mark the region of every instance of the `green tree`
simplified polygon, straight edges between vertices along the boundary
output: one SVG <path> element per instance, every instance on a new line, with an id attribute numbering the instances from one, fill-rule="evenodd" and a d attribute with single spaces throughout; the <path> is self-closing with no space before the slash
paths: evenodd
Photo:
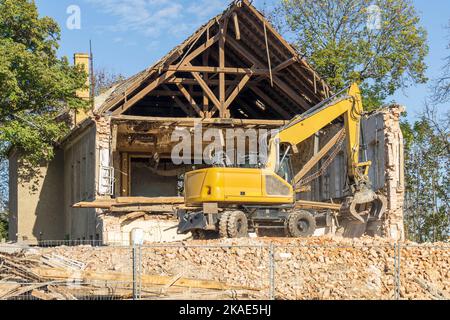
<path id="1" fill-rule="evenodd" d="M 435 84 L 433 90 L 432 102 L 437 104 L 442 103 L 446 103 L 450 101 L 450 55 L 445 58 L 445 64 L 442 70 L 442 75 L 435 80 Z M 450 21 L 449 19 L 449 23 L 446 30 L 450 31 Z M 450 32 L 447 36 L 450 41 Z M 450 51 L 450 42 L 447 47 Z"/>
<path id="2" fill-rule="evenodd" d="M 430 117 L 424 114 L 421 119 L 412 125 L 406 122 L 402 125 L 405 133 L 405 142 L 406 182 L 405 221 L 408 239 L 419 242 L 431 242 L 448 240 L 450 233 L 450 209 L 448 196 L 450 187 L 449 180 L 450 156 L 449 149 L 449 133 L 450 119 L 448 115 L 445 120 L 441 121 L 448 134 L 444 140 L 439 128 L 433 125 L 435 113 Z"/>
<path id="3" fill-rule="evenodd" d="M 0 156 L 5 156 L 10 147 L 17 147 L 30 164 L 37 164 L 44 160 L 50 160 L 53 156 L 53 146 L 68 130 L 68 124 L 59 120 L 61 114 L 68 109 L 78 109 L 87 108 L 88 103 L 76 97 L 76 90 L 84 88 L 86 76 L 81 68 L 70 66 L 67 58 L 58 58 L 57 53 L 60 30 L 56 22 L 48 17 L 40 18 L 34 1 L 26 0 L 0 0 L 0 152 Z"/>
<path id="4" fill-rule="evenodd" d="M 291 35 L 295 46 L 330 85 L 336 89 L 341 88 L 349 81 L 365 81 L 362 85 L 366 108 L 371 109 L 379 107 L 387 96 L 391 95 L 397 90 L 415 83 L 425 83 L 427 80 L 425 76 L 426 67 L 424 59 L 428 52 L 426 31 L 420 25 L 420 20 L 410 0 L 281 0 L 281 3 L 272 14 L 272 20 L 282 31 Z M 374 3 L 378 7 L 369 7 Z"/>

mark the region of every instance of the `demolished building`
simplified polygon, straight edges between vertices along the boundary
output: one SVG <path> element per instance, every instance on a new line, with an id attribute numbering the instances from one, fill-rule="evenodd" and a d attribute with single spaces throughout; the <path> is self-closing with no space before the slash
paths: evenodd
<path id="1" fill-rule="evenodd" d="M 185 41 L 152 66 L 132 77 L 115 85 L 106 92 L 95 98 L 95 107 L 86 114 L 74 115 L 74 127 L 57 148 L 54 160 L 40 168 L 39 176 L 32 181 L 23 178 L 20 153 L 12 149 L 10 156 L 10 240 L 36 242 L 47 240 L 101 241 L 105 243 L 129 243 L 131 232 L 137 228 L 144 230 L 147 241 L 169 241 L 181 239 L 173 227 L 176 223 L 171 215 L 175 205 L 182 205 L 183 185 L 183 174 L 200 165 L 175 165 L 172 161 L 172 150 L 177 141 L 173 141 L 172 136 L 175 131 L 187 127 L 192 133 L 200 122 L 204 131 L 208 128 L 278 129 L 294 116 L 304 112 L 332 95 L 331 89 L 306 61 L 270 24 L 260 12 L 247 0 L 232 3 L 222 14 L 210 20 Z M 367 146 L 367 156 L 374 161 L 370 173 L 375 189 L 383 192 L 388 197 L 388 209 L 383 224 L 374 226 L 374 233 L 398 239 L 403 239 L 403 144 L 399 123 L 402 107 L 394 106 L 379 111 L 368 117 L 363 128 Z M 341 152 L 327 172 L 301 191 L 299 198 L 314 201 L 331 201 L 345 194 L 345 153 Z M 334 126 L 331 126 L 299 147 L 296 162 L 297 169 L 325 145 L 333 134 Z M 89 67 L 87 55 L 76 55 L 76 63 Z M 96 201 L 96 209 L 89 206 L 72 207 L 75 203 Z M 156 205 L 149 198 L 164 197 L 165 201 Z M 326 232 L 335 232 L 331 224 Z"/>

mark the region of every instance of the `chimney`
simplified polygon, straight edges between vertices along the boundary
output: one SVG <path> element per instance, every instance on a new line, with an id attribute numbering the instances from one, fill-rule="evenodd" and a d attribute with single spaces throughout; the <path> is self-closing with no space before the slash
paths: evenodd
<path id="1" fill-rule="evenodd" d="M 88 100 L 90 99 L 90 76 L 89 78 L 90 70 L 90 58 L 89 54 L 83 53 L 75 53 L 74 56 L 74 64 L 83 66 L 84 69 L 87 74 L 86 83 L 87 88 L 86 89 L 78 90 L 75 94 L 80 98 Z M 76 125 L 88 117 L 86 111 L 80 110 L 75 114 L 74 120 L 74 124 Z"/>

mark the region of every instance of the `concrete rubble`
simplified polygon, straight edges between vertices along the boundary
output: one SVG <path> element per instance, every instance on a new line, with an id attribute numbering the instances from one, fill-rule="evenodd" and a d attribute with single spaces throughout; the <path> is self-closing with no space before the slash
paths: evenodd
<path id="1" fill-rule="evenodd" d="M 228 239 L 184 242 L 175 244 L 145 246 L 141 249 L 143 298 L 198 299 L 268 299 L 272 297 L 280 299 L 396 299 L 398 294 L 400 299 L 450 299 L 450 243 L 420 244 L 401 242 L 399 260 L 397 242 L 380 238 L 347 239 L 336 237 L 325 236 L 305 239 L 260 238 Z M 14 261 L 17 270 L 34 270 L 35 275 L 41 276 L 41 281 L 49 281 L 74 279 L 87 284 L 97 279 L 94 292 L 105 292 L 105 288 L 109 288 L 108 294 L 130 299 L 133 264 L 131 247 L 100 247 L 80 246 L 36 249 L 23 249 L 22 253 L 6 254 L 0 253 L 0 266 L 0 290 L 3 294 L 0 299 L 5 297 L 5 290 L 1 291 L 5 279 L 5 261 Z M 58 295 L 78 297 L 69 285 L 58 289 L 53 287 Z M 57 271 L 41 270 L 43 264 L 56 266 Z M 31 261 L 41 261 L 40 265 L 30 266 Z M 42 288 L 40 294 L 48 294 L 49 289 Z M 94 288 L 90 287 L 84 291 L 85 296 Z M 398 276 L 400 276 L 400 290 L 397 291 Z M 67 268 L 72 268 L 70 272 L 63 273 Z M 128 281 L 128 287 L 122 283 Z M 272 247 L 273 259 L 270 254 Z"/>

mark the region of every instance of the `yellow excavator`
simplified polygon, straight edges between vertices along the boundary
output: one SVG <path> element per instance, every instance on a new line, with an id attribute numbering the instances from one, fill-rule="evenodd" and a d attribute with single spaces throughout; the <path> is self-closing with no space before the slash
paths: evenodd
<path id="1" fill-rule="evenodd" d="M 305 113 L 294 118 L 270 138 L 266 164 L 256 168 L 232 167 L 212 167 L 189 172 L 185 174 L 184 189 L 186 207 L 177 211 L 179 221 L 178 232 L 184 234 L 192 231 L 194 238 L 201 239 L 216 235 L 229 238 L 246 237 L 249 231 L 256 230 L 281 228 L 290 237 L 304 237 L 313 235 L 317 225 L 317 212 L 321 209 L 328 211 L 332 208 L 338 209 L 334 216 L 359 224 L 366 224 L 370 220 L 380 220 L 386 209 L 386 198 L 372 190 L 369 175 L 370 161 L 360 162 L 361 119 L 363 115 L 362 99 L 358 85 L 353 84 Z M 300 210 L 296 196 L 299 179 L 293 180 L 289 151 L 296 150 L 296 146 L 339 119 L 343 119 L 344 126 L 334 144 L 343 144 L 345 138 L 347 151 L 349 191 L 347 196 L 340 204 L 316 203 L 307 211 L 304 202 Z M 320 159 L 316 157 L 309 164 L 317 164 Z"/>

